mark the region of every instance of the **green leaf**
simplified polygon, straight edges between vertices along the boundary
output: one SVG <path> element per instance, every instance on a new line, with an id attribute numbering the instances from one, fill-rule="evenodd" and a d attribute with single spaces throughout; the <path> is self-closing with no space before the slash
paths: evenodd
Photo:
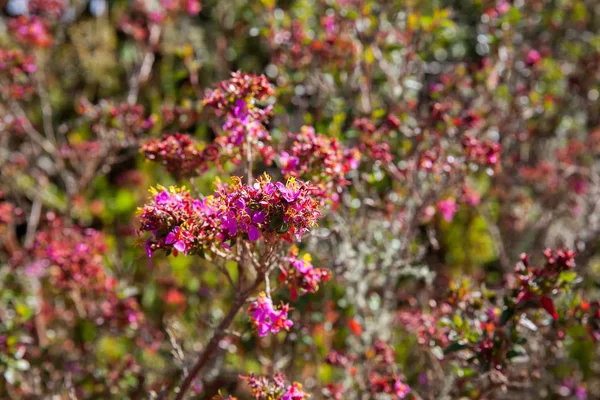
<path id="1" fill-rule="evenodd" d="M 454 324 L 458 329 L 462 328 L 463 324 L 463 322 L 462 318 L 458 315 L 454 315 L 453 320 Z"/>
<path id="2" fill-rule="evenodd" d="M 573 271 L 564 271 L 562 273 L 561 271 L 559 278 L 559 282 L 567 284 L 573 282 L 577 277 L 577 273 Z"/>
<path id="3" fill-rule="evenodd" d="M 501 315 L 500 320 L 500 325 L 502 326 L 506 324 L 514 315 L 515 314 L 515 310 L 512 308 L 506 308 Z"/>
<path id="4" fill-rule="evenodd" d="M 95 325 L 91 322 L 86 320 L 79 320 L 75 327 L 75 338 L 79 343 L 83 343 L 90 342 L 94 340 L 96 336 L 96 329 Z"/>
<path id="5" fill-rule="evenodd" d="M 468 347 L 467 346 L 459 342 L 456 342 L 449 345 L 449 346 L 444 349 L 444 354 L 448 354 L 456 352 L 464 349 Z"/>

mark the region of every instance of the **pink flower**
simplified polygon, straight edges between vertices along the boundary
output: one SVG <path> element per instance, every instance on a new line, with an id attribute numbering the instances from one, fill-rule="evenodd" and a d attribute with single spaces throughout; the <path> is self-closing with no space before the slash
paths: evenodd
<path id="1" fill-rule="evenodd" d="M 449 199 L 439 201 L 437 205 L 438 210 L 442 215 L 445 221 L 450 222 L 454 217 L 454 216 L 458 210 L 458 207 L 454 198 L 450 197 Z"/>
<path id="2" fill-rule="evenodd" d="M 529 51 L 527 55 L 526 62 L 529 66 L 532 66 L 538 63 L 541 59 L 541 55 L 537 50 L 533 49 Z"/>
<path id="3" fill-rule="evenodd" d="M 301 391 L 302 386 L 298 383 L 295 383 L 290 386 L 289 386 L 284 394 L 281 398 L 281 400 L 302 400 L 306 399 L 308 395 L 302 389 Z"/>
<path id="4" fill-rule="evenodd" d="M 411 390 L 409 386 L 403 383 L 399 380 L 395 380 L 394 383 L 394 392 L 400 399 L 404 399 L 408 394 Z"/>
<path id="5" fill-rule="evenodd" d="M 180 239 L 180 233 L 183 232 L 180 228 L 181 227 L 177 226 L 166 236 L 165 243 L 166 244 L 173 244 L 173 247 L 178 251 L 184 253 L 186 253 L 186 245 L 184 241 Z"/>
<path id="6" fill-rule="evenodd" d="M 271 299 L 263 292 L 262 292 L 249 308 L 251 315 L 250 320 L 256 327 L 260 337 L 268 336 L 268 333 L 276 334 L 282 329 L 288 330 L 294 323 L 287 317 L 290 305 L 282 304 L 277 308 L 274 307 Z"/>
<path id="7" fill-rule="evenodd" d="M 282 168 L 282 172 L 283 174 L 287 174 L 293 171 L 295 171 L 298 165 L 299 161 L 298 157 L 292 156 L 287 152 L 282 152 L 280 156 L 280 161 Z"/>
<path id="8" fill-rule="evenodd" d="M 294 183 L 285 185 L 280 182 L 277 182 L 276 185 L 277 188 L 287 202 L 292 202 L 297 199 L 300 193 L 300 192 L 297 188 L 297 186 L 293 184 Z"/>
<path id="9" fill-rule="evenodd" d="M 480 202 L 481 198 L 480 194 L 470 187 L 465 185 L 463 189 L 463 201 L 467 203 L 468 205 L 473 206 L 477 206 Z"/>
<path id="10" fill-rule="evenodd" d="M 186 1 L 186 5 L 187 13 L 190 15 L 194 15 L 194 16 L 200 13 L 202 7 L 201 6 L 200 1 L 196 0 L 188 0 Z"/>

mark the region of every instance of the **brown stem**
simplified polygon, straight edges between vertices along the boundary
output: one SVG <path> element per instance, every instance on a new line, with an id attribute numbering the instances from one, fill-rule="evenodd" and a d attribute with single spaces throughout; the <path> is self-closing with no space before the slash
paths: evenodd
<path id="1" fill-rule="evenodd" d="M 250 295 L 263 281 L 263 277 L 261 273 L 251 287 L 236 296 L 235 300 L 227 314 L 220 323 L 212 337 L 202 353 L 182 383 L 175 399 L 180 400 L 184 399 L 185 394 L 189 389 L 194 379 L 210 360 L 217 349 L 220 341 L 227 335 L 227 330 L 233 321 L 238 312 L 243 306 Z"/>
<path id="2" fill-rule="evenodd" d="M 129 83 L 129 91 L 127 97 L 127 103 L 131 105 L 136 103 L 139 95 L 140 85 L 148 79 L 155 60 L 155 48 L 159 42 L 161 31 L 160 25 L 154 24 L 150 28 L 148 47 L 144 53 L 142 61 L 138 72 L 133 74 Z"/>

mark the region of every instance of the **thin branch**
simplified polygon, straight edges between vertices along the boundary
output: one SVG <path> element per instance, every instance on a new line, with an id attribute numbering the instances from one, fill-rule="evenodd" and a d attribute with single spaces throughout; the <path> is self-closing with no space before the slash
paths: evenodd
<path id="1" fill-rule="evenodd" d="M 227 279 L 229 284 L 230 284 L 231 288 L 235 290 L 235 285 L 232 279 L 231 275 L 227 269 L 224 265 L 219 264 L 217 266 L 220 272 L 224 274 Z"/>
<path id="2" fill-rule="evenodd" d="M 161 28 L 159 24 L 153 24 L 150 29 L 149 40 L 148 47 L 145 52 L 138 73 L 133 73 L 129 81 L 129 91 L 127 97 L 127 103 L 131 105 L 136 103 L 138 98 L 141 83 L 146 82 L 152 69 L 155 59 L 155 55 L 154 50 L 160 38 Z"/>
<path id="3" fill-rule="evenodd" d="M 244 305 L 247 298 L 263 281 L 263 276 L 259 276 L 255 281 L 251 287 L 236 296 L 235 300 L 230 309 L 217 328 L 209 342 L 188 375 L 187 375 L 179 388 L 179 392 L 177 393 L 176 400 L 182 400 L 185 396 L 195 378 L 211 359 L 218 347 L 220 341 L 227 335 L 228 329 L 237 314 Z"/>
<path id="4" fill-rule="evenodd" d="M 27 229 L 24 244 L 25 248 L 29 248 L 33 243 L 38 226 L 41 214 L 42 206 L 42 201 L 38 195 L 33 202 L 31 212 L 27 224 Z"/>
<path id="5" fill-rule="evenodd" d="M 36 82 L 36 89 L 40 100 L 42 115 L 44 132 L 47 138 L 56 146 L 58 145 L 56 136 L 53 127 L 53 112 L 49 96 L 43 84 L 45 77 L 42 69 L 38 69 L 36 73 L 37 77 Z"/>

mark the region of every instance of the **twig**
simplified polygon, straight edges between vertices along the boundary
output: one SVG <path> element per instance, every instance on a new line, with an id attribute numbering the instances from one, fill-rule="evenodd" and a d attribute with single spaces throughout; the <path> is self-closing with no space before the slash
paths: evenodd
<path id="1" fill-rule="evenodd" d="M 38 195 L 33 202 L 31 212 L 27 224 L 27 229 L 24 244 L 25 248 L 29 248 L 33 243 L 39 222 L 42 208 L 42 203 Z"/>
<path id="2" fill-rule="evenodd" d="M 138 73 L 133 73 L 129 81 L 129 90 L 127 98 L 127 103 L 131 105 L 136 103 L 139 95 L 140 84 L 147 80 L 152 69 L 155 58 L 154 49 L 158 43 L 160 37 L 161 29 L 160 25 L 156 24 L 153 24 L 150 29 L 148 48 L 146 50 Z"/>
<path id="3" fill-rule="evenodd" d="M 180 400 L 184 399 L 185 394 L 189 389 L 195 378 L 210 360 L 217 349 L 220 341 L 227 335 L 228 329 L 238 312 L 244 305 L 247 297 L 262 283 L 263 277 L 259 276 L 251 287 L 236 296 L 235 300 L 227 314 L 221 322 L 204 350 L 193 367 L 180 386 L 175 400 Z"/>
<path id="4" fill-rule="evenodd" d="M 45 78 L 43 74 L 43 69 L 38 69 L 36 73 L 37 77 L 36 82 L 36 87 L 39 98 L 40 99 L 42 115 L 43 122 L 44 132 L 47 138 L 56 146 L 58 145 L 56 136 L 54 131 L 52 122 L 53 120 L 53 113 L 51 103 L 47 92 L 44 87 L 43 82 Z"/>
<path id="5" fill-rule="evenodd" d="M 228 270 L 227 269 L 224 265 L 217 265 L 218 269 L 224 274 L 228 281 L 231 287 L 231 288 L 235 290 L 235 285 Z"/>

